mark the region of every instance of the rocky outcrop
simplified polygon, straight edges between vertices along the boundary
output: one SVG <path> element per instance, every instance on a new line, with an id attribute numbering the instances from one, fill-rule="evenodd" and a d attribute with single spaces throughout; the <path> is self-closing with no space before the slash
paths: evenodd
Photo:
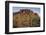
<path id="1" fill-rule="evenodd" d="M 40 18 L 37 13 L 33 13 L 33 11 L 29 9 L 21 9 L 19 12 L 13 13 L 13 25 L 14 29 L 16 27 L 39 27 L 40 25 Z"/>

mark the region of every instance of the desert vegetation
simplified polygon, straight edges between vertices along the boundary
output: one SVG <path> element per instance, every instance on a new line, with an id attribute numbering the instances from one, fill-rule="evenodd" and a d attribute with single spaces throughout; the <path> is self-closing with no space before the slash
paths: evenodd
<path id="1" fill-rule="evenodd" d="M 13 28 L 22 27 L 39 27 L 40 25 L 40 18 L 38 14 L 33 12 L 32 10 L 28 9 L 20 9 L 20 11 L 18 12 L 13 13 Z"/>

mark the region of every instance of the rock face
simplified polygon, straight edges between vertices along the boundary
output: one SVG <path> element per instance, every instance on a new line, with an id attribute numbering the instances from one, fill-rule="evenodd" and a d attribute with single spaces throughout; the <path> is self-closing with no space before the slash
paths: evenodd
<path id="1" fill-rule="evenodd" d="M 13 28 L 20 27 L 39 27 L 40 25 L 40 18 L 37 13 L 32 13 L 34 12 L 29 9 L 21 9 L 19 12 L 13 13 Z"/>

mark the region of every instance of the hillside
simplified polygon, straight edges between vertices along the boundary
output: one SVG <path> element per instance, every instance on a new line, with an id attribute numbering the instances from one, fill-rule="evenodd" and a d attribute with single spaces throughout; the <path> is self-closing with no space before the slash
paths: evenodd
<path id="1" fill-rule="evenodd" d="M 40 18 L 38 14 L 33 12 L 32 10 L 28 9 L 20 9 L 20 11 L 18 12 L 13 13 L 13 25 L 14 29 L 16 27 L 39 27 L 40 25 Z"/>

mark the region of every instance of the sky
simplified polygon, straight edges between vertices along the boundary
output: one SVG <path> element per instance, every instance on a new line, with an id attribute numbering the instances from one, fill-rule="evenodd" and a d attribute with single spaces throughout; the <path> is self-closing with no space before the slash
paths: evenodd
<path id="1" fill-rule="evenodd" d="M 33 11 L 35 13 L 37 13 L 40 17 L 40 8 L 30 7 L 13 7 L 13 12 L 17 12 L 21 10 L 19 9 L 29 9 Z"/>

